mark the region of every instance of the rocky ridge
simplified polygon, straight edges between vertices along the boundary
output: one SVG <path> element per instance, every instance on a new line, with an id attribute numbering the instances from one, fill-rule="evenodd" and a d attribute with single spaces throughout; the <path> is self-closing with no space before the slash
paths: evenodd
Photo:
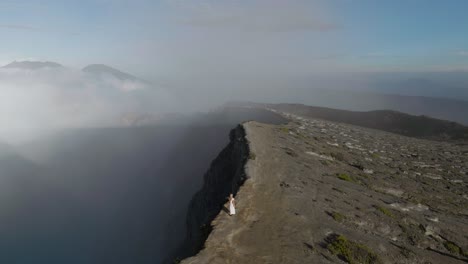
<path id="1" fill-rule="evenodd" d="M 246 159 L 245 172 L 247 179 L 236 195 L 238 215 L 231 217 L 218 205 L 219 212 L 211 223 L 212 230 L 204 244 L 204 248 L 195 256 L 185 259 L 182 263 L 338 263 L 351 263 L 466 263 L 468 259 L 468 179 L 468 146 L 411 138 L 386 132 L 344 124 L 308 118 L 281 112 L 290 122 L 286 125 L 269 125 L 250 121 L 243 124 L 250 153 Z"/>

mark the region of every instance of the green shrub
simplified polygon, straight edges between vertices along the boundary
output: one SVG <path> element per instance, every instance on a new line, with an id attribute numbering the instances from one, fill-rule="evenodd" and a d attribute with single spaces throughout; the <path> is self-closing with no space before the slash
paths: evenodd
<path id="1" fill-rule="evenodd" d="M 376 209 L 381 212 L 385 215 L 390 217 L 394 217 L 394 216 L 390 210 L 384 207 L 379 206 L 375 206 Z"/>
<path id="2" fill-rule="evenodd" d="M 349 240 L 342 235 L 332 234 L 326 240 L 328 243 L 327 248 L 332 254 L 336 255 L 348 263 L 353 264 L 373 264 L 380 263 L 378 256 L 367 247 L 365 245 L 354 242 Z"/>
<path id="3" fill-rule="evenodd" d="M 342 180 L 350 182 L 354 182 L 355 180 L 348 175 L 349 174 L 342 173 L 338 175 L 338 177 L 341 181 Z"/>
<path id="4" fill-rule="evenodd" d="M 332 212 L 331 215 L 334 220 L 338 222 L 343 222 L 346 218 L 345 216 L 337 212 Z"/>
<path id="5" fill-rule="evenodd" d="M 454 243 L 450 241 L 445 241 L 443 244 L 446 249 L 453 254 L 462 254 L 462 251 L 460 247 Z"/>

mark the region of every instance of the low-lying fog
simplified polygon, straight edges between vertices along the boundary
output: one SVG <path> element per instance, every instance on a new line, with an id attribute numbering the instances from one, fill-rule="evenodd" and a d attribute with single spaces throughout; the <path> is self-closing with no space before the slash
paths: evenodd
<path id="1" fill-rule="evenodd" d="M 123 113 L 133 112 L 142 113 L 157 113 L 163 111 L 169 111 L 175 102 L 167 90 L 138 79 L 122 79 L 117 75 L 106 72 L 86 72 L 82 70 L 62 66 L 52 67 L 41 67 L 37 69 L 31 69 L 27 68 L 30 62 L 22 62 L 12 65 L 16 67 L 0 67 L 0 129 L 0 141 L 11 143 L 24 142 L 57 130 L 65 128 L 98 127 L 114 126 L 119 125 L 120 117 Z"/>
<path id="2" fill-rule="evenodd" d="M 0 263 L 159 263 L 177 248 L 185 234 L 185 216 L 191 196 L 201 187 L 204 174 L 211 162 L 228 142 L 229 131 L 241 121 L 254 119 L 264 122 L 282 123 L 283 119 L 267 111 L 232 109 L 219 109 L 214 112 L 164 121 L 155 126 L 82 129 L 68 130 L 13 148 L 2 145 L 0 151 Z"/>
<path id="3" fill-rule="evenodd" d="M 126 125 L 121 122 L 128 116 L 138 117 L 149 115 L 156 120 L 161 113 L 176 113 L 192 111 L 204 111 L 231 100 L 273 103 L 299 103 L 348 110 L 363 111 L 389 109 L 417 115 L 424 115 L 468 124 L 468 95 L 464 86 L 468 84 L 468 80 L 462 73 L 416 74 L 344 74 L 312 76 L 290 76 L 278 74 L 273 76 L 233 75 L 219 73 L 216 77 L 201 73 L 195 76 L 182 75 L 160 84 L 157 79 L 150 82 L 131 76 L 123 76 L 104 71 L 92 72 L 61 66 L 52 68 L 44 67 L 33 70 L 21 68 L 24 64 L 19 63 L 18 68 L 0 68 L 0 142 L 16 144 L 25 142 L 61 129 L 89 127 L 105 127 Z M 460 87 L 448 82 L 449 77 L 459 80 Z"/>

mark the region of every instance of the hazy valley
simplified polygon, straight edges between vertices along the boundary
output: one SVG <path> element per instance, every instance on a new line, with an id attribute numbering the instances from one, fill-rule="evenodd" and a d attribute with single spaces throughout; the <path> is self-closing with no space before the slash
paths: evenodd
<path id="1" fill-rule="evenodd" d="M 188 117 L 178 122 L 161 122 L 155 126 L 83 129 L 66 131 L 17 147 L 2 146 L 0 157 L 1 193 L 1 216 L 3 220 L 0 226 L 0 261 L 7 263 L 29 263 L 33 262 L 62 263 L 129 263 L 135 261 L 139 263 L 159 263 L 180 245 L 185 236 L 185 217 L 190 199 L 202 184 L 202 176 L 218 153 L 227 144 L 229 130 L 239 122 L 253 119 L 265 122 L 281 122 L 282 118 L 266 111 L 252 110 L 221 109 L 215 112 Z"/>

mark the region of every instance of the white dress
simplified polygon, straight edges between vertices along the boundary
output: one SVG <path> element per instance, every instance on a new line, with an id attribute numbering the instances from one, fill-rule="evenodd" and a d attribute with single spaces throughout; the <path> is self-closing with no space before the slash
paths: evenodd
<path id="1" fill-rule="evenodd" d="M 233 198 L 230 202 L 229 211 L 230 211 L 230 215 L 235 215 L 236 212 L 235 209 L 233 202 L 234 200 Z"/>

